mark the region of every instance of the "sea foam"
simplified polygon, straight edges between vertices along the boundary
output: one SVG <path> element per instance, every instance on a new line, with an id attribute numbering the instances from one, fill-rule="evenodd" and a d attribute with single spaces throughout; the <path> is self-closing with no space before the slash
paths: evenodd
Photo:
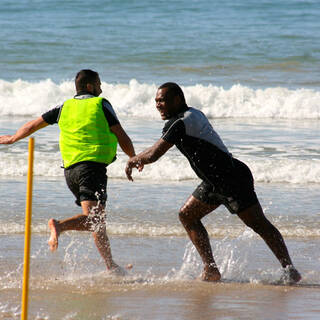
<path id="1" fill-rule="evenodd" d="M 282 87 L 262 89 L 253 89 L 237 84 L 227 89 L 211 85 L 204 85 L 196 84 L 192 86 L 182 86 L 188 105 L 201 109 L 209 118 L 268 118 L 291 119 L 320 119 L 320 91 L 305 89 L 290 90 Z M 67 81 L 56 84 L 51 79 L 38 82 L 30 82 L 19 80 L 12 82 L 0 80 L 0 116 L 37 116 L 61 103 L 74 95 L 74 85 L 72 81 Z M 136 118 L 149 118 L 158 119 L 159 115 L 156 110 L 154 101 L 157 85 L 141 83 L 133 79 L 129 83 L 117 84 L 102 83 L 103 96 L 107 98 L 113 105 L 118 115 Z"/>
<path id="2" fill-rule="evenodd" d="M 251 169 L 256 182 L 269 183 L 280 183 L 301 184 L 320 183 L 320 160 L 316 159 L 305 160 L 295 159 L 284 159 L 282 160 L 270 158 L 271 159 L 242 159 Z M 143 171 L 139 172 L 134 169 L 133 174 L 134 180 L 156 181 L 176 181 L 199 180 L 184 157 L 173 157 L 169 154 L 164 156 L 158 161 L 150 165 L 146 165 Z M 63 171 L 61 168 L 62 163 L 59 152 L 47 155 L 43 154 L 37 154 L 34 166 L 34 175 L 46 177 L 63 177 Z M 11 176 L 26 176 L 28 167 L 27 159 L 27 155 L 17 157 L 14 155 L 8 155 L 4 153 L 0 154 L 0 176 L 6 177 Z M 108 166 L 108 176 L 112 179 L 126 179 L 125 169 L 127 157 L 122 154 L 115 162 Z"/>
<path id="3" fill-rule="evenodd" d="M 179 224 L 174 224 L 170 225 L 166 224 L 155 224 L 146 222 L 132 223 L 107 222 L 107 231 L 109 235 L 125 236 L 164 237 L 170 237 L 174 236 L 179 237 L 185 237 L 186 235 L 184 228 Z M 305 221 L 298 224 L 277 223 L 277 226 L 281 232 L 285 237 L 304 239 L 311 238 L 319 238 L 320 234 L 319 223 L 313 223 L 313 225 Z M 235 238 L 243 236 L 251 238 L 259 236 L 250 229 L 242 225 L 232 225 L 232 228 L 229 224 L 209 225 L 206 226 L 209 236 L 213 238 Z M 23 234 L 25 227 L 23 223 L 9 222 L 1 222 L 0 229 L 0 235 L 15 234 Z M 46 223 L 33 223 L 32 228 L 32 233 L 40 235 L 48 235 L 48 228 Z"/>

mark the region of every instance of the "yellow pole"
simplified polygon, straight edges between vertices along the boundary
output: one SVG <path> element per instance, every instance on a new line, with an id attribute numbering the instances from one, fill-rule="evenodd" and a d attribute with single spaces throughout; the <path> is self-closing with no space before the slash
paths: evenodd
<path id="1" fill-rule="evenodd" d="M 24 259 L 23 282 L 22 301 L 22 305 L 21 320 L 28 320 L 28 304 L 29 282 L 29 269 L 30 253 L 31 231 L 32 204 L 32 198 L 33 176 L 33 165 L 34 143 L 34 138 L 31 137 L 29 140 L 28 157 L 28 174 L 27 183 L 26 206 L 25 231 Z"/>

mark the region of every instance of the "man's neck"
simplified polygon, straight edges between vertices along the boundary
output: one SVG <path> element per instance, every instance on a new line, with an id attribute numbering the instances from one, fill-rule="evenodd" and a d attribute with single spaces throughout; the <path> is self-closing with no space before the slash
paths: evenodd
<path id="1" fill-rule="evenodd" d="M 86 91 L 81 91 L 77 92 L 75 96 L 87 95 L 91 95 L 94 96 L 93 93 Z"/>
<path id="2" fill-rule="evenodd" d="M 187 104 L 182 104 L 184 105 L 181 105 L 179 109 L 178 114 L 187 110 L 188 110 L 189 106 L 188 108 Z"/>

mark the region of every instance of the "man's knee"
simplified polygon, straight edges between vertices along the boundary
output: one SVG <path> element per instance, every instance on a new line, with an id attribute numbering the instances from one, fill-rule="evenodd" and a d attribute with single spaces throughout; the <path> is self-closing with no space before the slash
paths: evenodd
<path id="1" fill-rule="evenodd" d="M 189 212 L 182 210 L 180 210 L 179 213 L 179 219 L 180 221 L 184 226 L 192 224 L 200 220 L 201 219 L 199 219 L 195 217 Z"/>
<path id="2" fill-rule="evenodd" d="M 185 219 L 185 213 L 184 212 L 180 210 L 179 213 L 179 219 L 181 223 L 182 221 L 182 224 Z"/>
<path id="3" fill-rule="evenodd" d="M 180 209 L 179 214 L 179 218 L 180 222 L 184 225 L 187 224 L 190 219 L 188 218 L 188 214 Z"/>

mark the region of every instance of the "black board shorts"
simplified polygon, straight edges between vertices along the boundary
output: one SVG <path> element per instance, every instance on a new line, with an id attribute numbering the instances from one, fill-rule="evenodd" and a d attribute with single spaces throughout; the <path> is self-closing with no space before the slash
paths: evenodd
<path id="1" fill-rule="evenodd" d="M 254 189 L 254 180 L 250 169 L 242 162 L 236 159 L 233 159 L 235 167 L 231 175 L 225 177 L 224 181 L 222 184 L 215 186 L 213 184 L 203 181 L 195 190 L 192 195 L 197 199 L 207 204 L 218 206 L 222 204 L 233 214 L 237 214 L 259 202 Z"/>
<path id="2" fill-rule="evenodd" d="M 81 202 L 87 200 L 94 201 L 98 201 L 101 205 L 105 205 L 107 198 L 107 191 L 106 193 L 107 184 L 106 165 L 101 163 L 87 161 L 78 163 L 64 170 L 67 185 L 76 198 L 76 204 L 81 206 Z"/>

